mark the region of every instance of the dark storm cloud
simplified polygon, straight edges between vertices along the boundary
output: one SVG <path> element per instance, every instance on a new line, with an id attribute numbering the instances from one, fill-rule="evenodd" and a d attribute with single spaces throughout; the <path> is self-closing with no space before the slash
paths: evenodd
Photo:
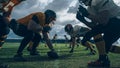
<path id="1" fill-rule="evenodd" d="M 41 10 L 42 8 L 41 9 L 42 3 L 38 2 L 40 0 L 27 0 L 21 3 L 17 6 L 16 6 L 12 12 L 12 15 L 11 16 L 16 19 L 23 17 L 33 12 L 36 12 Z"/>
<path id="2" fill-rule="evenodd" d="M 20 4 L 16 9 L 16 10 L 21 9 L 28 9 L 37 4 L 38 0 L 27 0 L 22 3 L 21 2 L 21 6 Z"/>
<path id="3" fill-rule="evenodd" d="M 68 8 L 70 4 L 72 1 L 73 0 L 52 0 L 54 1 L 50 3 L 44 8 L 47 9 L 51 9 L 55 11 L 60 11 Z"/>
<path id="4" fill-rule="evenodd" d="M 25 1 L 19 5 L 15 7 L 15 9 L 12 13 L 12 17 L 17 19 L 25 16 L 33 12 L 41 11 L 45 11 L 47 9 L 51 9 L 57 12 L 68 9 L 70 4 L 74 1 L 72 0 L 54 0 L 46 5 L 46 6 L 38 0 L 27 0 Z"/>

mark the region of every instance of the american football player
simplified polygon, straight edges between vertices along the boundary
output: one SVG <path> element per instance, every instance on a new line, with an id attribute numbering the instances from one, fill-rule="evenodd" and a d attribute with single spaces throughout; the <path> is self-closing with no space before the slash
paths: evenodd
<path id="1" fill-rule="evenodd" d="M 87 25 L 88 26 L 92 28 L 93 29 L 88 32 L 87 32 L 83 40 L 83 43 L 87 41 L 92 37 L 94 37 L 95 43 L 99 53 L 99 57 L 98 60 L 97 60 L 93 62 L 88 63 L 88 66 L 97 67 L 110 67 L 110 61 L 107 54 L 108 54 L 110 49 L 112 45 L 112 43 L 114 43 L 120 36 L 120 30 L 118 30 L 120 27 L 120 7 L 115 4 L 113 0 L 79 0 L 79 1 L 81 4 L 78 9 L 80 10 L 77 13 L 76 18 Z M 90 19 L 92 21 L 90 22 L 86 21 L 85 18 L 85 17 Z M 82 6 L 83 5 L 88 6 L 88 8 L 87 9 Z M 103 34 L 103 35 L 100 34 L 104 33 Z"/>
<path id="2" fill-rule="evenodd" d="M 29 15 L 17 20 L 17 21 L 13 19 L 12 21 L 11 19 L 10 27 L 16 35 L 18 35 L 24 37 L 23 40 L 22 40 L 17 52 L 18 53 L 14 56 L 15 60 L 22 61 L 20 60 L 25 61 L 27 61 L 22 57 L 23 53 L 22 52 L 23 50 L 31 40 L 33 42 L 32 49 L 30 51 L 30 55 L 40 55 L 38 54 L 40 53 L 36 52 L 36 48 L 38 45 L 41 39 L 42 35 L 43 35 L 44 40 L 45 38 L 46 43 L 51 51 L 50 50 L 50 54 L 52 51 L 54 54 L 54 59 L 56 55 L 57 56 L 58 56 L 56 52 L 55 52 L 52 44 L 49 37 L 49 32 L 51 29 L 51 25 L 53 25 L 55 20 L 56 20 L 56 13 L 52 10 L 48 10 L 50 9 L 46 10 L 43 14 L 43 12 L 36 12 L 29 14 Z M 52 57 L 53 59 L 53 56 Z"/>
<path id="3" fill-rule="evenodd" d="M 21 0 L 0 0 L 0 48 L 1 50 L 2 46 L 4 43 L 7 37 L 7 35 L 9 32 L 10 31 L 8 26 L 10 19 L 10 17 L 13 7 L 17 5 L 23 1 Z M 0 68 L 7 68 L 8 66 L 8 65 L 1 63 L 0 64 Z"/>
<path id="4" fill-rule="evenodd" d="M 12 11 L 14 7 L 23 1 L 24 0 L 0 0 L 0 29 L 1 27 L 0 32 L 0 49 L 4 43 L 5 39 L 6 41 L 7 35 L 9 32 L 10 31 L 8 25 L 10 20 L 10 16 Z"/>
<path id="5" fill-rule="evenodd" d="M 71 54 L 74 50 L 74 47 L 76 42 L 75 42 L 77 37 L 82 37 L 91 29 L 77 25 L 73 27 L 71 24 L 67 24 L 65 27 L 65 33 L 66 31 L 68 35 L 69 34 L 71 38 L 71 41 L 72 47 L 70 51 Z M 93 50 L 93 45 L 88 41 L 87 40 L 86 44 L 83 45 L 90 48 L 91 54 L 95 54 L 96 53 L 94 49 Z"/>

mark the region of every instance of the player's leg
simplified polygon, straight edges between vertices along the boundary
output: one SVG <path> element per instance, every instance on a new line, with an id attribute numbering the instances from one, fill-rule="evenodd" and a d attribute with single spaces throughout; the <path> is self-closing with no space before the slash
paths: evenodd
<path id="1" fill-rule="evenodd" d="M 81 45 L 81 40 L 79 36 L 76 41 L 77 48 L 78 46 L 79 48 L 80 43 Z"/>
<path id="2" fill-rule="evenodd" d="M 70 48 L 72 48 L 72 39 L 70 39 L 69 41 L 68 39 L 69 47 Z"/>
<path id="3" fill-rule="evenodd" d="M 39 51 L 38 53 L 37 48 L 41 39 L 41 36 L 39 34 L 35 33 L 33 38 L 32 39 L 33 44 L 31 50 L 30 51 L 30 55 L 39 55 Z"/>
<path id="4" fill-rule="evenodd" d="M 9 30 L 8 26 L 5 27 L 0 29 L 0 47 L 1 49 L 6 39 L 9 32 L 10 32 L 10 28 Z"/>
<path id="5" fill-rule="evenodd" d="M 112 47 L 108 46 L 105 46 L 109 48 L 108 50 L 107 48 L 107 52 L 109 49 L 110 52 L 115 53 L 120 53 L 120 45 L 119 47 L 120 44 L 117 45 L 116 43 L 115 45 L 110 46 Z M 111 38 L 112 37 L 111 41 L 112 39 L 111 44 L 115 42 L 116 42 L 116 39 L 117 41 L 120 37 L 120 32 L 116 32 L 118 33 L 114 33 L 116 34 L 110 37 Z M 108 43 L 110 43 L 109 41 Z"/>
<path id="6" fill-rule="evenodd" d="M 103 29 L 104 36 L 103 37 L 104 41 L 102 41 L 102 39 L 98 38 L 96 38 L 96 47 L 97 47 L 99 51 L 98 50 L 99 54 L 99 59 L 97 61 L 93 62 L 92 62 L 89 64 L 88 65 L 96 66 L 99 67 L 100 66 L 105 67 L 109 67 L 110 65 L 110 61 L 107 55 L 107 52 L 108 54 L 111 47 L 113 42 L 114 43 L 120 36 L 120 30 L 117 29 L 120 29 L 120 22 L 119 24 L 120 21 L 120 20 L 119 20 L 115 18 L 112 19 L 110 19 L 110 20 L 106 27 L 104 28 L 100 28 Z M 97 44 L 97 41 L 100 42 L 101 39 L 101 41 L 102 42 Z"/>
<path id="7" fill-rule="evenodd" d="M 99 35 L 94 36 L 94 40 L 97 48 L 98 49 L 98 53 L 101 55 L 106 54 L 105 47 L 105 42 L 101 34 L 97 34 Z"/>
<path id="8" fill-rule="evenodd" d="M 91 38 L 95 35 L 96 35 L 98 34 L 93 31 L 95 30 L 90 30 L 92 31 L 87 32 L 81 41 L 82 45 L 90 49 L 92 55 L 93 53 L 93 56 L 96 52 L 93 47 L 93 44 L 89 42 Z"/>
<path id="9" fill-rule="evenodd" d="M 31 32 L 31 34 L 29 33 L 28 35 L 23 38 L 17 51 L 16 55 L 14 57 L 15 60 L 20 61 L 26 61 L 26 59 L 24 59 L 22 55 L 24 54 L 22 53 L 24 49 L 31 40 L 33 35 Z"/>
<path id="10" fill-rule="evenodd" d="M 96 52 L 93 47 L 93 44 L 91 42 L 87 41 L 88 42 L 85 42 L 84 46 L 85 46 L 90 49 L 90 54 L 95 55 L 96 53 Z"/>
<path id="11" fill-rule="evenodd" d="M 7 35 L 10 31 L 9 26 L 8 28 L 8 23 L 9 21 L 4 17 L 0 15 L 0 48 L 1 48 L 5 41 L 7 37 Z"/>
<path id="12" fill-rule="evenodd" d="M 117 32 L 113 33 L 112 34 L 112 35 L 110 34 L 104 37 L 106 42 L 106 50 L 107 54 L 109 51 L 113 53 L 120 53 L 120 46 L 115 46 L 117 45 L 113 46 L 115 45 L 112 46 L 113 43 L 117 41 L 115 40 L 118 40 L 120 36 L 120 32 L 115 33 Z M 114 34 L 115 35 L 113 35 L 113 34 Z M 108 36 L 108 37 L 107 38 L 107 36 Z"/>
<path id="13" fill-rule="evenodd" d="M 74 52 L 74 48 L 76 43 L 76 38 L 74 36 L 73 39 L 72 37 L 70 41 L 71 49 L 69 52 L 69 53 L 73 53 Z"/>
<path id="14" fill-rule="evenodd" d="M 17 29 L 19 25 L 18 22 L 14 19 L 13 18 L 10 22 L 9 27 L 10 28 L 14 31 L 16 31 L 16 27 Z"/>
<path id="15" fill-rule="evenodd" d="M 33 43 L 31 40 L 28 45 L 27 50 L 30 51 L 32 49 Z"/>
<path id="16" fill-rule="evenodd" d="M 109 67 L 110 66 L 110 62 L 106 53 L 105 44 L 105 42 L 101 34 L 97 34 L 99 35 L 94 36 L 95 43 L 98 50 L 99 56 L 98 60 L 91 62 L 88 63 L 88 66 L 92 66 L 101 67 L 107 67 L 105 66 Z"/>
<path id="17" fill-rule="evenodd" d="M 99 57 L 97 61 L 90 62 L 89 61 L 88 66 L 93 66 L 91 67 L 96 66 L 109 66 L 110 64 L 108 57 L 105 50 L 105 43 L 104 39 L 103 39 L 101 34 L 103 31 L 104 27 L 100 26 L 98 26 L 88 32 L 85 36 L 82 41 L 83 44 L 84 42 L 85 44 L 86 40 L 90 40 L 91 37 L 94 37 L 94 40 L 99 53 Z M 106 60 L 106 62 L 101 62 L 104 60 Z"/>
<path id="18" fill-rule="evenodd" d="M 88 66 L 94 66 L 97 67 L 95 66 L 100 67 L 109 67 L 110 66 L 110 62 L 105 50 L 106 50 L 105 47 L 105 43 L 103 39 L 99 36 L 98 37 L 94 37 L 96 46 L 98 50 L 99 56 L 98 60 L 88 63 Z"/>
<path id="19" fill-rule="evenodd" d="M 13 29 L 13 31 L 16 35 L 20 35 L 18 36 L 24 37 L 21 42 L 16 54 L 14 57 L 15 60 L 20 61 L 24 61 L 26 60 L 22 57 L 23 53 L 22 52 L 24 48 L 25 48 L 32 38 L 33 36 L 33 32 L 28 30 L 26 26 L 20 24 L 19 23 L 17 27 Z M 14 31 L 14 29 L 15 29 L 15 30 Z"/>
<path id="20" fill-rule="evenodd" d="M 0 37 L 0 48 L 1 50 L 2 46 L 4 43 L 7 37 L 7 35 L 4 35 Z"/>

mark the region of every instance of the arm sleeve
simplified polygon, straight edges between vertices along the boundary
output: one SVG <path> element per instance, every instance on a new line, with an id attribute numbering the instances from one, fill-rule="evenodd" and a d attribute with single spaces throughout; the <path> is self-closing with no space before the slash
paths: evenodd
<path id="1" fill-rule="evenodd" d="M 36 22 L 34 23 L 37 23 L 38 25 L 39 21 L 39 17 L 38 19 L 37 15 L 33 15 L 32 20 Z"/>
<path id="2" fill-rule="evenodd" d="M 41 26 L 34 21 L 32 20 L 30 20 L 28 25 L 28 29 L 34 31 L 34 32 L 38 32 L 42 31 L 42 26 Z"/>
<path id="3" fill-rule="evenodd" d="M 53 45 L 50 39 L 49 34 L 50 33 L 44 32 L 43 31 L 43 36 L 45 41 L 47 45 L 51 51 L 54 51 Z"/>

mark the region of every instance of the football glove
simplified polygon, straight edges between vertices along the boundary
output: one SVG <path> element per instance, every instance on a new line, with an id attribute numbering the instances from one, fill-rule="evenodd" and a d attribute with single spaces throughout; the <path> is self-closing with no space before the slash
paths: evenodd
<path id="1" fill-rule="evenodd" d="M 83 16 L 87 17 L 89 14 L 87 10 L 85 10 L 87 9 L 82 6 L 80 4 L 78 10 L 79 8 L 79 12 L 81 12 Z"/>
<path id="2" fill-rule="evenodd" d="M 51 29 L 51 27 L 49 26 L 44 26 L 43 28 L 43 32 L 49 32 Z"/>

